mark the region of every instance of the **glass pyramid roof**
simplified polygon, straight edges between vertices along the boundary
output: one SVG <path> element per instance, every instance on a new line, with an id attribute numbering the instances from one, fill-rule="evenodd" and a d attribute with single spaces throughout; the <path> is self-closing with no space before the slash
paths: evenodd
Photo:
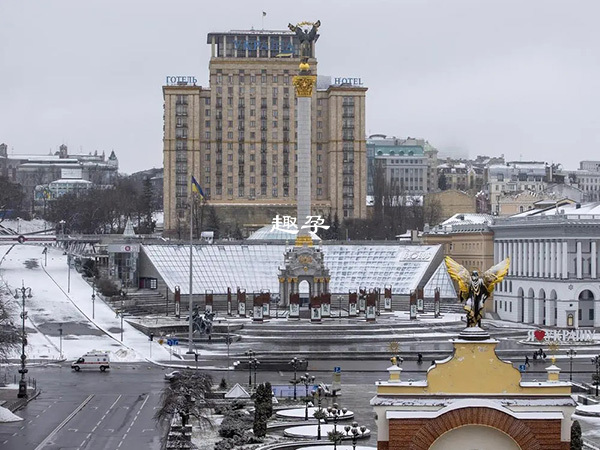
<path id="1" fill-rule="evenodd" d="M 433 298 L 435 289 L 440 288 L 440 298 L 448 298 L 457 299 L 457 294 L 454 285 L 447 271 L 446 264 L 442 261 L 430 279 L 425 286 L 424 293 L 425 298 Z"/>
<path id="2" fill-rule="evenodd" d="M 321 245 L 325 263 L 330 272 L 330 293 L 344 293 L 364 287 L 368 289 L 377 287 L 383 289 L 387 285 L 391 285 L 393 294 L 407 295 L 416 287 L 427 272 L 431 273 L 430 265 L 440 260 L 435 257 L 441 249 L 439 245 L 357 245 Z M 226 293 L 228 286 L 234 293 L 237 287 L 243 288 L 249 293 L 266 289 L 274 293 L 279 291 L 278 270 L 283 265 L 285 250 L 290 247 L 283 244 L 262 244 L 193 245 L 193 292 L 203 294 L 207 290 L 212 290 L 216 294 Z M 171 290 L 178 285 L 183 295 L 189 293 L 189 245 L 143 245 L 142 250 Z"/>

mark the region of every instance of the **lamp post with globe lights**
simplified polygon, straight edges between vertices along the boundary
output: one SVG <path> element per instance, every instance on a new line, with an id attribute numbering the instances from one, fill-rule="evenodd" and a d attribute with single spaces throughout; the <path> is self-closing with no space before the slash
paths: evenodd
<path id="1" fill-rule="evenodd" d="M 577 351 L 571 348 L 566 351 L 566 355 L 569 357 L 570 363 L 570 370 L 569 377 L 570 381 L 572 381 L 573 363 L 573 358 L 576 356 L 577 352 Z"/>
<path id="2" fill-rule="evenodd" d="M 597 396 L 599 395 L 600 373 L 600 355 L 596 355 L 598 356 L 593 357 L 591 361 L 595 366 L 595 374 L 593 375 L 593 379 L 595 387 L 595 395 Z"/>
<path id="3" fill-rule="evenodd" d="M 339 405 L 337 403 L 333 403 L 333 405 L 327 408 L 328 413 L 328 417 L 333 417 L 334 427 L 333 432 L 331 432 L 329 438 L 333 441 L 334 445 L 334 450 L 338 449 L 337 448 L 337 443 L 342 440 L 343 435 L 342 432 L 338 433 L 337 428 L 337 424 L 339 417 L 345 415 L 347 411 L 347 408 L 339 408 Z"/>
<path id="4" fill-rule="evenodd" d="M 322 403 L 322 398 L 324 395 L 324 390 L 320 385 L 318 388 L 312 391 L 313 396 L 317 396 L 317 400 L 318 410 L 312 415 L 318 420 L 317 427 L 317 440 L 321 440 L 321 421 L 328 416 L 324 412 L 321 407 Z"/>
<path id="5" fill-rule="evenodd" d="M 21 366 L 18 372 L 21 374 L 21 378 L 19 382 L 18 394 L 18 398 L 25 398 L 28 396 L 27 391 L 27 383 L 24 375 L 29 371 L 26 367 L 26 359 L 25 348 L 27 344 L 25 325 L 27 314 L 25 307 L 25 300 L 32 297 L 32 292 L 30 287 L 25 287 L 23 281 L 22 287 L 15 289 L 15 293 L 14 298 L 17 299 L 22 298 L 22 310 L 21 314 L 22 322 L 22 343 Z"/>
<path id="6" fill-rule="evenodd" d="M 252 385 L 252 377 L 251 379 L 252 370 L 254 370 L 254 388 L 256 388 L 256 376 L 257 368 L 260 363 L 256 357 L 255 358 L 256 354 L 253 350 L 249 350 L 246 352 L 246 356 L 248 356 L 249 374 L 249 386 L 251 389 Z"/>
<path id="7" fill-rule="evenodd" d="M 355 420 L 350 427 L 350 425 L 346 425 L 344 428 L 346 435 L 350 435 L 351 433 L 352 438 L 352 442 L 353 450 L 356 450 L 356 445 L 360 432 L 360 436 L 363 436 L 367 429 L 365 426 L 359 426 L 357 422 Z"/>
<path id="8" fill-rule="evenodd" d="M 308 418 L 308 408 L 309 400 L 308 391 L 308 387 L 314 385 L 315 380 L 315 376 L 311 376 L 309 373 L 305 373 L 304 375 L 300 377 L 300 381 L 305 385 L 305 419 L 307 422 Z"/>
<path id="9" fill-rule="evenodd" d="M 292 367 L 294 371 L 294 377 L 292 381 L 294 388 L 293 393 L 293 397 L 295 401 L 297 398 L 297 382 L 298 384 L 297 375 L 297 371 L 300 366 L 305 362 L 296 357 L 294 357 L 289 363 Z"/>
<path id="10" fill-rule="evenodd" d="M 252 383 L 252 372 L 251 361 L 255 356 L 255 352 L 250 349 L 245 352 L 245 354 L 248 358 L 248 368 L 249 372 L 248 377 L 248 384 L 251 389 Z"/>

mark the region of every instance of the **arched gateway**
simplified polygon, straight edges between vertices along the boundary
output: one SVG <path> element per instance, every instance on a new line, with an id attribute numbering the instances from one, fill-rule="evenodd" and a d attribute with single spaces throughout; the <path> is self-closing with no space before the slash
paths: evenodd
<path id="1" fill-rule="evenodd" d="M 288 250 L 284 259 L 284 266 L 280 268 L 279 279 L 279 290 L 282 302 L 284 306 L 288 306 L 293 303 L 299 301 L 299 286 L 303 281 L 307 281 L 309 286 L 309 297 L 311 298 L 320 296 L 324 294 L 329 294 L 329 283 L 330 279 L 329 270 L 325 267 L 324 262 L 323 254 L 321 250 L 311 245 L 297 245 Z"/>
<path id="2" fill-rule="evenodd" d="M 394 364 L 388 368 L 389 380 L 376 383 L 377 395 L 370 401 L 376 412 L 378 450 L 463 450 L 467 448 L 486 450 L 504 449 L 517 450 L 569 450 L 571 418 L 577 403 L 571 398 L 571 384 L 559 379 L 560 369 L 552 363 L 546 368 L 547 381 L 522 382 L 520 372 L 510 363 L 500 360 L 494 351 L 498 342 L 477 326 L 462 331 L 457 339 L 452 340 L 454 351 L 452 356 L 436 363 L 428 371 L 425 380 L 401 380 L 401 368 Z"/>

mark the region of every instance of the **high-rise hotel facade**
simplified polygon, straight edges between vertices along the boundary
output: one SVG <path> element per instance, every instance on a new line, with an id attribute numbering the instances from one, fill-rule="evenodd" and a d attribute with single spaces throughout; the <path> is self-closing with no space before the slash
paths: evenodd
<path id="1" fill-rule="evenodd" d="M 208 43 L 211 47 L 209 88 L 197 86 L 193 77 L 167 77 L 167 85 L 163 86 L 164 108 L 164 231 L 171 234 L 187 227 L 191 175 L 196 177 L 210 203 L 225 220 L 236 221 L 239 226 L 270 223 L 276 213 L 293 215 L 296 206 L 297 182 L 296 145 L 297 141 L 296 100 L 292 78 L 298 73 L 299 57 L 299 43 L 295 34 L 290 31 L 251 30 L 208 34 Z M 352 79 L 343 78 L 344 83 L 332 84 L 327 77 L 319 77 L 312 99 L 312 214 L 339 216 L 339 220 L 366 217 L 366 178 L 365 101 L 366 89 Z M 310 65 L 314 76 L 318 72 L 313 45 Z"/>

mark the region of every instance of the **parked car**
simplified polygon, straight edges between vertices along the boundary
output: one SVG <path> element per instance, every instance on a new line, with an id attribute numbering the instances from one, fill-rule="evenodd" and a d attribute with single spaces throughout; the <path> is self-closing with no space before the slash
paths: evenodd
<path id="1" fill-rule="evenodd" d="M 182 373 L 180 371 L 176 370 L 165 374 L 164 377 L 166 381 L 173 381 L 181 377 L 182 375 Z"/>

